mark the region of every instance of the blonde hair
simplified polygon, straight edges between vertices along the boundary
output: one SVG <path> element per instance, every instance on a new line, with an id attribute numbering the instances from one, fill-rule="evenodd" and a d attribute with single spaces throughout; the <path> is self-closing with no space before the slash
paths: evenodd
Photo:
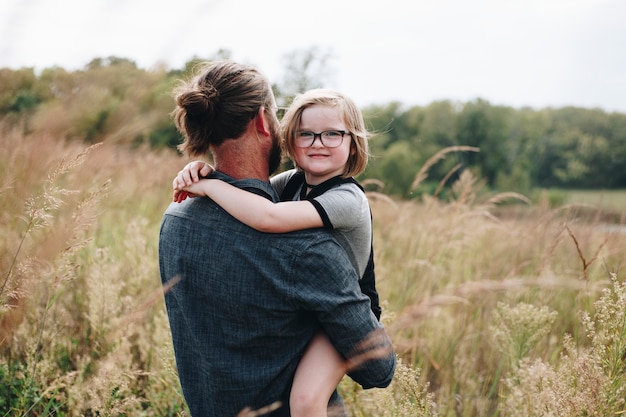
<path id="1" fill-rule="evenodd" d="M 287 154 L 293 161 L 296 168 L 300 170 L 295 159 L 295 138 L 300 125 L 303 110 L 313 105 L 322 105 L 334 107 L 340 111 L 342 120 L 352 138 L 351 147 L 353 151 L 349 156 L 342 178 L 356 177 L 366 169 L 369 157 L 368 142 L 370 134 L 366 129 L 362 113 L 352 99 L 336 91 L 328 89 L 312 89 L 296 96 L 284 115 L 281 122 L 284 148 Z"/>

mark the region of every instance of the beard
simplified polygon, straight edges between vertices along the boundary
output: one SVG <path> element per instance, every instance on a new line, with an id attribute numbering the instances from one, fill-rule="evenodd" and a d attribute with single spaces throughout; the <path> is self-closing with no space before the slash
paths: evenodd
<path id="1" fill-rule="evenodd" d="M 271 175 L 275 173 L 278 169 L 280 167 L 282 158 L 280 145 L 278 143 L 274 143 L 270 154 L 269 161 L 269 174 Z"/>
<path id="2" fill-rule="evenodd" d="M 272 139 L 273 137 L 272 146 L 269 156 L 268 164 L 269 170 L 269 175 L 273 174 L 277 171 L 280 166 L 282 161 L 282 157 L 280 141 L 280 133 L 277 121 L 276 123 L 271 123 L 270 132 Z"/>

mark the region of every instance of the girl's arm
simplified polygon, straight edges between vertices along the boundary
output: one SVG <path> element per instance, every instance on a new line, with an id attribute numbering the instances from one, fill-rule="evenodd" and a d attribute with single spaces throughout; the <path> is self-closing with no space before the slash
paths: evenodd
<path id="1" fill-rule="evenodd" d="M 195 197 L 195 195 L 183 190 L 185 186 L 188 186 L 196 182 L 203 176 L 207 176 L 213 172 L 213 168 L 209 163 L 197 160 L 189 163 L 179 172 L 172 182 L 173 190 L 173 201 L 179 203 L 186 199 L 188 197 Z"/>
<path id="2" fill-rule="evenodd" d="M 197 195 L 209 197 L 235 218 L 247 225 L 259 231 L 273 233 L 280 233 L 311 228 L 323 227 L 322 219 L 312 203 L 308 201 L 291 201 L 274 203 L 261 196 L 246 191 L 233 186 L 223 181 L 215 179 L 203 179 L 183 188 L 186 192 Z"/>

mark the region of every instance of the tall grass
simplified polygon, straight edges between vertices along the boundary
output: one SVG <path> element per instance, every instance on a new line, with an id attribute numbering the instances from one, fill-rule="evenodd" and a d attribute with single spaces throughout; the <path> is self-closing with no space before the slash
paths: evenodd
<path id="1" fill-rule="evenodd" d="M 0 206 L 3 214 L 1 248 L 2 282 L 0 288 L 0 415 L 175 415 L 184 409 L 176 378 L 156 261 L 156 234 L 159 218 L 168 201 L 167 181 L 179 164 L 178 159 L 140 150 L 132 152 L 107 144 L 88 147 L 43 136 L 27 137 L 10 132 L 3 135 Z"/>
<path id="2" fill-rule="evenodd" d="M 585 352 L 593 343 L 581 318 L 584 313 L 593 315 L 599 306 L 610 305 L 611 301 L 599 297 L 618 277 L 626 259 L 623 249 L 626 239 L 623 233 L 611 233 L 597 224 L 578 219 L 575 208 L 550 209 L 546 204 L 510 209 L 510 215 L 495 216 L 497 202 L 507 197 L 526 205 L 525 199 L 509 194 L 481 197 L 480 183 L 467 170 L 453 187 L 456 199 L 447 204 L 428 196 L 421 203 L 401 202 L 391 205 L 381 200 L 372 200 L 379 286 L 396 316 L 388 326 L 403 358 L 421 372 L 422 381 L 434 393 L 437 413 L 444 416 L 537 415 L 591 415 L 572 408 L 571 413 L 555 412 L 548 398 L 543 401 L 533 395 L 537 387 L 529 379 L 527 384 L 511 385 L 511 380 L 519 380 L 519 370 L 531 363 L 541 363 L 547 372 L 558 372 L 569 365 L 561 352 L 572 347 L 572 352 Z M 525 408 L 513 413 L 510 399 L 521 391 L 539 411 L 532 413 Z M 606 328 L 611 321 L 622 318 L 607 315 L 600 323 L 604 331 L 617 332 Z M 595 372 L 605 359 L 598 356 L 588 370 Z M 563 401 L 579 401 L 573 388 Z M 623 402 L 613 402 L 612 412 L 625 410 Z M 585 412 L 598 409 L 600 404 L 589 402 Z M 577 381 L 571 377 L 565 384 L 575 387 Z M 618 296 L 624 288 L 615 288 Z"/>
<path id="3" fill-rule="evenodd" d="M 626 411 L 623 392 L 626 319 L 626 289 L 623 283 L 626 235 L 600 227 L 588 216 L 581 220 L 573 208 L 555 208 L 540 202 L 532 206 L 523 196 L 512 194 L 486 195 L 478 179 L 465 172 L 450 186 L 453 201 L 444 202 L 431 195 L 419 201 L 394 201 L 381 194 L 370 194 L 374 219 L 377 280 L 384 307 L 383 320 L 399 355 L 399 368 L 390 388 L 363 391 L 347 377 L 339 386 L 352 416 L 547 416 L 612 415 Z M 162 213 L 169 202 L 171 178 L 185 162 L 172 153 L 119 147 L 112 140 L 91 147 L 50 137 L 3 132 L 0 155 L 0 416 L 86 415 L 169 416 L 188 414 L 178 384 L 157 266 L 157 233 Z M 502 211 L 502 204 L 516 203 L 515 210 Z M 422 169 L 415 186 L 425 177 Z"/>

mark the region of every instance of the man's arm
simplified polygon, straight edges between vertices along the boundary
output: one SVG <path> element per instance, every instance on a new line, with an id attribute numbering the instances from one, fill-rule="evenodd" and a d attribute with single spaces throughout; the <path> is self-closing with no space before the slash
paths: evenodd
<path id="1" fill-rule="evenodd" d="M 370 308 L 370 299 L 360 291 L 358 277 L 343 248 L 333 240 L 327 240 L 322 243 L 310 247 L 300 256 L 298 268 L 303 274 L 296 278 L 297 291 L 306 308 L 314 311 L 323 330 L 339 353 L 349 361 L 349 376 L 365 388 L 384 387 L 389 385 L 395 372 L 396 358 L 392 343 L 384 328 L 377 320 Z"/>

